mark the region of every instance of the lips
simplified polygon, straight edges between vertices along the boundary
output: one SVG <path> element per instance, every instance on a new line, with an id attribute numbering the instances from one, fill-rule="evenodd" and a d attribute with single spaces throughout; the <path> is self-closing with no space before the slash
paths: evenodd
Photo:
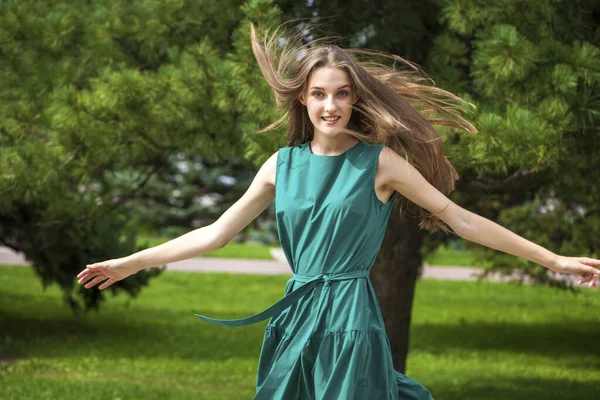
<path id="1" fill-rule="evenodd" d="M 321 117 L 324 121 L 333 122 L 338 120 L 342 117 L 338 116 L 327 116 L 325 117 Z"/>

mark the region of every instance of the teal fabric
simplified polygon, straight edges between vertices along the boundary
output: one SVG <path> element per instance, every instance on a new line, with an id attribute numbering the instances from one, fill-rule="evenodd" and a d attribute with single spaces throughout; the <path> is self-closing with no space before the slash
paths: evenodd
<path id="1" fill-rule="evenodd" d="M 266 328 L 258 366 L 255 400 L 293 399 L 308 400 L 351 400 L 355 399 L 400 400 L 434 400 L 429 391 L 416 381 L 394 370 L 389 342 L 374 290 L 369 279 L 369 274 L 381 245 L 396 192 L 383 204 L 377 197 L 374 190 L 376 168 L 379 154 L 383 146 L 360 142 L 340 155 L 330 156 L 312 154 L 309 141 L 299 145 L 282 148 L 278 153 L 276 176 L 276 217 L 280 243 L 294 274 L 287 283 L 283 299 L 264 311 L 246 318 L 231 320 L 215 319 L 196 314 L 201 320 L 227 326 L 242 326 L 271 318 Z"/>

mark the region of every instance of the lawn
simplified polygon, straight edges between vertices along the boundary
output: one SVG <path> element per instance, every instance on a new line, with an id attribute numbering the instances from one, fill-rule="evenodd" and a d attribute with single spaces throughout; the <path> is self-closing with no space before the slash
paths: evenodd
<path id="1" fill-rule="evenodd" d="M 449 266 L 472 267 L 478 267 L 473 265 L 473 256 L 471 251 L 467 250 L 456 250 L 449 248 L 446 246 L 440 246 L 432 253 L 427 255 L 423 261 L 425 265 L 442 266 Z"/>
<path id="2" fill-rule="evenodd" d="M 239 328 L 218 327 L 194 318 L 194 313 L 226 318 L 240 318 L 260 311 L 281 297 L 288 276 L 257 276 L 205 273 L 165 272 L 132 301 L 123 295 L 109 297 L 100 310 L 76 319 L 62 304 L 59 291 L 53 286 L 44 291 L 29 267 L 1 267 L 0 282 L 0 354 L 5 361 L 0 362 L 0 386 L 4 400 L 47 399 L 251 399 L 253 392 L 257 361 L 266 322 Z M 600 354 L 597 343 L 600 331 L 600 291 L 584 289 L 577 295 L 546 288 L 489 283 L 424 280 L 418 282 L 414 306 L 408 374 L 429 388 L 437 400 L 493 399 L 532 400 L 595 399 L 600 391 Z"/>
<path id="3" fill-rule="evenodd" d="M 230 242 L 224 247 L 213 252 L 205 253 L 199 257 L 218 257 L 227 258 L 250 259 L 259 259 L 274 260 L 269 250 L 274 246 L 270 246 L 256 243 L 242 243 Z M 137 244 L 149 247 L 153 247 L 161 244 L 171 239 L 170 238 L 160 237 L 140 236 L 138 239 Z"/>
<path id="4" fill-rule="evenodd" d="M 231 242 L 224 247 L 218 250 L 199 256 L 202 257 L 216 257 L 246 259 L 263 259 L 272 260 L 273 258 L 270 252 L 271 246 L 260 244 L 239 243 Z M 425 264 L 439 266 L 457 266 L 472 267 L 473 257 L 470 251 L 466 250 L 457 250 L 451 249 L 445 246 L 441 246 L 433 253 L 429 255 L 424 261 Z M 159 245 L 171 239 L 162 237 L 140 236 L 138 240 L 138 245 L 144 245 L 150 247 Z"/>

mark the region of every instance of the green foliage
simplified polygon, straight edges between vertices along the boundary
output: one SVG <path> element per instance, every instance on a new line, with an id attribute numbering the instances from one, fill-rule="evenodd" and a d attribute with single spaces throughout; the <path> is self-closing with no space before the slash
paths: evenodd
<path id="1" fill-rule="evenodd" d="M 351 1 L 337 0 L 314 0 L 310 1 L 278 0 L 277 4 L 282 10 L 285 20 L 297 20 L 298 24 L 316 24 L 314 38 L 329 37 L 337 44 L 348 47 L 361 47 L 391 52 L 418 63 L 425 59 L 431 40 L 438 32 L 439 25 L 437 21 L 439 9 L 434 0 L 406 0 L 402 1 L 392 0 L 355 0 Z"/>
<path id="2" fill-rule="evenodd" d="M 472 211 L 494 220 L 531 240 L 565 255 L 599 257 L 598 245 L 581 239 L 588 233 L 596 231 L 599 198 L 597 173 L 600 163 L 594 157 L 600 150 L 598 131 L 600 116 L 599 54 L 600 30 L 594 0 L 571 2 L 556 0 L 453 0 L 407 1 L 392 6 L 387 1 L 345 2 L 314 0 L 311 4 L 280 0 L 286 19 L 293 17 L 307 18 L 306 22 L 317 22 L 326 34 L 340 36 L 341 44 L 379 49 L 397 54 L 422 65 L 437 85 L 477 105 L 475 113 L 465 115 L 481 131 L 475 136 L 447 128 L 439 128 L 446 139 L 446 153 L 461 177 L 452 196 L 454 201 Z M 475 265 L 495 265 L 508 271 L 518 267 L 546 282 L 545 269 L 511 255 L 472 245 L 480 256 Z M 431 253 L 439 243 L 449 239 L 440 235 L 428 235 L 422 254 Z M 574 234 L 564 236 L 551 221 L 561 221 L 562 228 Z M 384 22 L 394 19 L 393 26 Z"/>
<path id="3" fill-rule="evenodd" d="M 598 247 L 592 244 L 548 232 L 552 240 L 545 241 L 546 230 L 554 227 L 539 222 L 541 215 L 561 221 L 565 215 L 572 215 L 564 229 L 586 232 L 594 230 L 598 199 L 596 195 L 598 162 L 591 156 L 599 150 L 598 124 L 600 113 L 598 75 L 600 71 L 598 47 L 600 32 L 593 1 L 566 2 L 555 0 L 529 0 L 516 2 L 509 0 L 437 0 L 433 2 L 404 2 L 402 7 L 387 7 L 385 1 L 366 7 L 360 1 L 349 4 L 315 1 L 309 5 L 285 1 L 278 2 L 289 17 L 320 17 L 326 33 L 343 36 L 342 42 L 390 51 L 425 65 L 427 73 L 438 85 L 477 105 L 477 111 L 469 117 L 481 131 L 476 136 L 440 128 L 446 138 L 448 159 L 457 167 L 461 178 L 453 198 L 461 205 L 497 221 L 534 241 L 542 243 L 552 250 L 570 255 L 598 256 Z M 416 20 L 428 23 L 432 16 L 439 22 L 419 26 L 420 37 L 432 39 L 419 42 L 419 49 L 392 45 L 383 38 L 393 35 L 405 42 L 410 40 L 403 27 L 409 26 L 405 12 L 398 16 L 396 11 L 404 7 L 411 9 Z M 543 271 L 531 263 L 475 245 L 484 255 L 479 264 L 495 260 L 497 266 L 525 267 L 529 271 Z M 397 18 L 393 28 L 376 18 L 352 19 L 362 6 L 362 17 L 383 11 Z M 521 213 L 518 217 L 508 212 L 513 206 L 529 210 L 528 216 Z M 545 205 L 559 200 L 560 205 L 550 210 Z M 428 58 L 420 60 L 417 55 L 426 53 Z M 535 226 L 527 228 L 526 224 L 527 219 Z"/>
<path id="4" fill-rule="evenodd" d="M 443 88 L 458 90 L 457 94 L 473 99 L 478 109 L 473 121 L 480 131 L 476 136 L 453 134 L 452 146 L 448 146 L 449 159 L 457 166 L 462 177 L 455 198 L 457 202 L 492 219 L 521 235 L 557 253 L 565 255 L 599 257 L 600 247 L 587 237 L 598 233 L 598 205 L 600 201 L 597 170 L 600 163 L 594 155 L 600 150 L 598 126 L 600 122 L 600 50 L 597 45 L 600 31 L 593 1 L 564 2 L 552 0 L 515 2 L 506 0 L 495 0 L 483 2 L 464 0 L 440 0 L 441 11 L 440 20 L 448 29 L 436 38 L 427 63 L 429 71 Z M 480 257 L 476 262 L 491 261 L 496 268 L 508 272 L 518 268 L 541 281 L 549 281 L 544 270 L 535 264 L 476 245 Z M 471 63 L 465 64 L 465 56 Z"/>
<path id="5" fill-rule="evenodd" d="M 173 153 L 192 154 L 211 164 L 240 155 L 244 149 L 237 120 L 232 117 L 233 95 L 227 83 L 231 69 L 227 54 L 233 50 L 230 34 L 237 28 L 242 17 L 241 0 L 213 1 L 156 0 L 135 2 L 121 0 L 87 1 L 43 1 L 27 0 L 0 3 L 0 172 L 0 243 L 25 253 L 45 284 L 58 283 L 72 307 L 97 307 L 103 296 L 96 290 L 83 289 L 75 283 L 75 276 L 87 263 L 124 256 L 137 250 L 131 217 L 132 200 L 141 197 L 152 177 L 170 168 Z M 113 285 L 110 290 L 116 293 L 124 289 L 134 296 L 155 272 L 143 271 L 125 282 Z M 245 8 L 255 10 L 269 6 L 269 2 L 258 1 Z"/>
<path id="6" fill-rule="evenodd" d="M 242 9 L 246 18 L 232 34 L 234 51 L 229 54 L 227 66 L 230 78 L 227 82 L 227 86 L 235 96 L 235 111 L 238 115 L 239 125 L 242 132 L 246 158 L 258 165 L 264 163 L 278 148 L 286 146 L 286 140 L 284 128 L 274 133 L 256 134 L 255 132 L 281 118 L 282 114 L 276 107 L 274 95 L 271 88 L 263 78 L 257 63 L 252 52 L 250 36 L 250 22 L 254 23 L 259 37 L 264 34 L 265 30 L 272 30 L 281 23 L 281 11 L 276 7 L 272 6 L 273 0 L 251 0 L 244 4 Z"/>
<path id="7" fill-rule="evenodd" d="M 279 10 L 268 0 L 245 2 L 240 11 L 245 19 L 233 30 L 230 38 L 232 50 L 214 63 L 218 68 L 209 67 L 211 72 L 208 94 L 214 107 L 225 116 L 226 120 L 215 120 L 214 132 L 218 133 L 220 143 L 232 144 L 232 150 L 226 158 L 223 154 L 223 149 L 208 150 L 206 155 L 189 148 L 178 148 L 161 171 L 151 177 L 145 191 L 136 196 L 136 207 L 131 209 L 131 214 L 140 226 L 153 234 L 170 235 L 173 230 L 188 230 L 192 227 L 203 226 L 213 222 L 244 194 L 254 177 L 257 169 L 272 153 L 285 144 L 282 132 L 257 135 L 256 131 L 279 118 L 282 114 L 275 108 L 272 91 L 261 75 L 250 46 L 250 20 L 256 24 L 259 32 L 279 25 Z M 278 243 L 276 229 L 272 222 L 274 218 L 274 205 L 272 205 L 239 234 L 241 239 L 256 239 L 273 244 Z M 181 67 L 173 66 L 173 73 L 180 73 Z M 194 64 L 189 71 L 201 71 Z M 222 183 L 222 177 L 228 177 L 229 183 Z M 220 160 L 215 159 L 216 152 L 221 152 Z M 227 142 L 220 140 L 231 137 Z"/>

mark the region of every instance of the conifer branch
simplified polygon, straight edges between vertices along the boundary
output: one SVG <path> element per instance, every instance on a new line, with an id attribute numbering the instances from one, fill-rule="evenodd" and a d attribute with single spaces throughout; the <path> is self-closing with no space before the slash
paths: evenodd
<path id="1" fill-rule="evenodd" d="M 526 169 L 519 169 L 511 175 L 503 179 L 496 179 L 489 177 L 482 177 L 465 181 L 459 179 L 456 184 L 456 190 L 477 191 L 481 191 L 489 193 L 513 193 L 525 190 L 534 190 L 546 184 L 551 181 L 550 167 L 545 167 L 539 170 L 533 171 Z"/>

